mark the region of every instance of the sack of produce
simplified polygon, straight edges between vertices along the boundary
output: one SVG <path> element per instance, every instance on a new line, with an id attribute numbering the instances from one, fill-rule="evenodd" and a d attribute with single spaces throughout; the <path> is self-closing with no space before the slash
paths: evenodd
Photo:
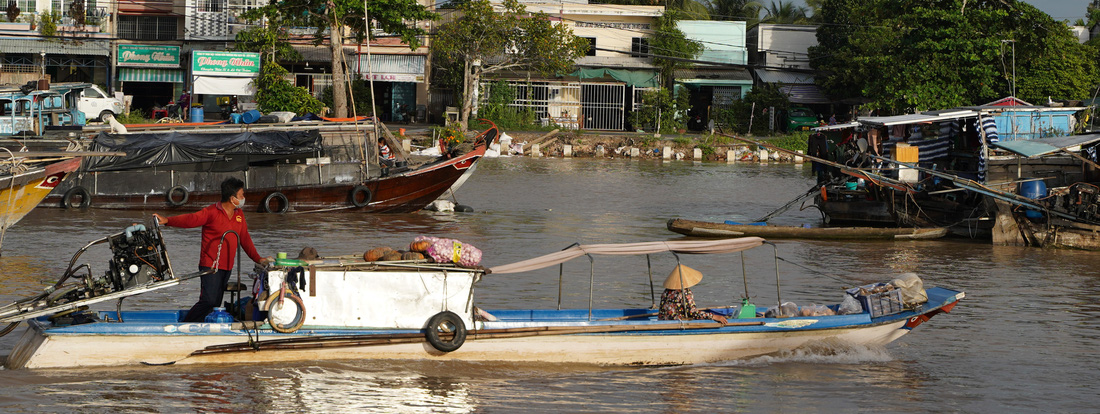
<path id="1" fill-rule="evenodd" d="M 914 273 L 905 273 L 900 275 L 890 283 L 900 291 L 902 302 L 907 306 L 912 307 L 919 304 L 927 302 L 928 298 L 926 292 L 923 288 L 923 283 L 919 276 Z"/>
<path id="2" fill-rule="evenodd" d="M 482 255 L 481 251 L 471 245 L 463 243 L 457 240 L 440 238 L 434 240 L 427 250 L 427 255 L 437 263 L 454 263 L 460 266 L 467 267 L 477 266 L 480 262 Z"/>

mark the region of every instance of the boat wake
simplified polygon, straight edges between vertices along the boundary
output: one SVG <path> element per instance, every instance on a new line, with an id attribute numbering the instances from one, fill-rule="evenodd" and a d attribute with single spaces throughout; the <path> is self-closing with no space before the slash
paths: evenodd
<path id="1" fill-rule="evenodd" d="M 786 363 L 841 364 L 858 364 L 872 362 L 889 362 L 894 360 L 885 347 L 879 346 L 869 346 L 835 342 L 820 342 L 799 347 L 795 349 L 747 359 L 715 363 L 714 366 L 763 366 Z"/>

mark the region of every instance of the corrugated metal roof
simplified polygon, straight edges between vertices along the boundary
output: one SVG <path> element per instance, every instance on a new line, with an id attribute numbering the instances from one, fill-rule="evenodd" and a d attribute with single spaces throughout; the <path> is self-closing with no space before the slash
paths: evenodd
<path id="1" fill-rule="evenodd" d="M 827 97 L 826 97 L 816 85 L 789 85 L 780 87 L 780 92 L 788 96 L 788 100 L 792 103 L 809 104 L 827 104 L 833 102 Z"/>
<path id="2" fill-rule="evenodd" d="M 13 53 L 38 54 L 43 51 L 50 54 L 109 56 L 110 50 L 110 40 L 89 39 L 78 41 L 51 41 L 35 38 L 0 38 L 0 49 L 5 53 Z"/>
<path id="3" fill-rule="evenodd" d="M 815 84 L 815 79 L 813 74 L 798 72 L 767 69 L 755 69 L 755 73 L 761 82 L 768 83 L 799 84 Z"/>
<path id="4" fill-rule="evenodd" d="M 941 111 L 929 113 L 899 115 L 895 116 L 875 117 L 864 117 L 859 119 L 860 123 L 879 126 L 887 126 L 900 125 L 948 120 L 973 117 L 977 117 L 979 113 L 969 110 L 953 110 L 951 111 Z"/>
<path id="5" fill-rule="evenodd" d="M 332 54 L 330 48 L 326 45 L 315 46 L 313 45 L 295 45 L 291 46 L 302 56 L 302 62 L 327 62 L 331 63 L 332 59 Z M 357 48 L 344 46 L 344 50 L 345 56 L 349 57 L 354 56 Z"/>
<path id="6" fill-rule="evenodd" d="M 858 127 L 861 123 L 854 121 L 841 124 L 823 126 L 812 128 L 812 130 L 817 131 L 830 131 L 839 130 Z"/>
<path id="7" fill-rule="evenodd" d="M 1082 135 L 1057 137 L 1026 140 L 1006 141 L 991 143 L 992 146 L 1004 149 L 1022 156 L 1029 157 L 1033 157 L 1050 154 L 1061 150 L 1065 148 L 1089 144 L 1100 141 L 1100 134 L 1088 134 Z"/>
<path id="8" fill-rule="evenodd" d="M 674 71 L 674 78 L 678 80 L 684 79 L 717 80 L 731 80 L 752 81 L 751 75 L 747 70 L 741 69 L 685 69 Z"/>

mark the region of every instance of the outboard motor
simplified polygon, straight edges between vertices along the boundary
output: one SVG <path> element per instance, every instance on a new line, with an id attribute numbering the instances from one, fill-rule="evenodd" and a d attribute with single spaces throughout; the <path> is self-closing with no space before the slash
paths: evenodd
<path id="1" fill-rule="evenodd" d="M 139 224 L 127 228 L 123 233 L 108 238 L 109 245 L 113 254 L 106 276 L 116 290 L 122 290 L 145 284 L 151 281 L 160 281 L 170 277 L 168 262 L 163 250 L 159 248 L 162 244 L 157 232 L 146 230 L 145 226 Z"/>

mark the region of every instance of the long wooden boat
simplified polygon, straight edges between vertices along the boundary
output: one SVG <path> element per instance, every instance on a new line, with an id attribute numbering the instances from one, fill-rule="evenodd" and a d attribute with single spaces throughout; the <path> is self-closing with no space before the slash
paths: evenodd
<path id="1" fill-rule="evenodd" d="M 374 213 L 405 213 L 420 210 L 443 194 L 482 158 L 488 145 L 497 138 L 497 127 L 493 125 L 476 137 L 468 151 L 448 154 L 425 164 L 409 166 L 408 160 L 397 160 L 394 167 L 385 167 L 378 162 L 376 142 L 362 131 L 339 134 L 321 133 L 308 129 L 212 133 L 200 131 L 151 133 L 124 137 L 101 133 L 92 149 L 127 150 L 130 156 L 84 163 L 74 178 L 47 199 L 44 205 L 67 208 L 197 210 L 220 200 L 219 182 L 233 174 L 246 182 L 245 198 L 255 211 L 276 213 L 344 210 Z"/>
<path id="2" fill-rule="evenodd" d="M 76 170 L 79 166 L 81 161 L 79 157 L 53 161 L 44 163 L 13 155 L 8 161 L 0 161 L 0 168 L 4 169 L 0 177 L 0 234 L 19 221 L 44 199 L 70 173 Z"/>
<path id="3" fill-rule="evenodd" d="M 752 237 L 807 239 L 822 239 L 826 240 L 845 239 L 930 239 L 941 238 L 947 234 L 947 228 L 898 228 L 862 227 L 801 227 L 791 226 L 731 224 L 677 219 L 670 219 L 667 223 L 667 227 L 670 231 L 689 236 L 711 238 Z"/>
<path id="4" fill-rule="evenodd" d="M 646 255 L 671 252 L 698 254 L 739 252 L 766 243 L 758 237 L 707 241 L 673 241 L 575 246 L 549 255 L 489 269 L 419 261 L 367 262 L 349 256 L 304 262 L 281 262 L 260 277 L 266 286 L 257 303 L 269 311 L 263 321 L 240 321 L 216 316 L 210 323 L 180 323 L 183 310 L 135 311 L 83 311 L 80 307 L 92 301 L 115 299 L 117 295 L 175 285 L 194 275 L 175 277 L 168 272 L 119 292 L 70 301 L 38 296 L 0 308 L 0 324 L 28 320 L 30 325 L 5 361 L 8 369 L 154 364 L 192 364 L 363 359 L 560 362 L 608 365 L 660 365 L 704 363 L 756 356 L 818 344 L 880 346 L 892 342 L 939 313 L 951 311 L 964 294 L 947 288 L 926 288 L 924 303 L 905 305 L 893 298 L 887 307 L 865 295 L 852 314 L 835 314 L 841 305 L 832 305 L 820 316 L 770 317 L 730 305 L 727 323 L 704 320 L 679 321 L 659 320 L 649 308 L 597 309 L 553 309 L 480 310 L 472 288 L 483 278 L 556 266 L 581 256 L 614 255 Z M 143 231 L 127 231 L 136 240 L 148 239 Z M 122 246 L 117 254 L 126 255 L 130 246 Z M 114 245 L 124 236 L 115 236 L 109 244 Z M 309 282 L 297 291 L 303 278 Z"/>

